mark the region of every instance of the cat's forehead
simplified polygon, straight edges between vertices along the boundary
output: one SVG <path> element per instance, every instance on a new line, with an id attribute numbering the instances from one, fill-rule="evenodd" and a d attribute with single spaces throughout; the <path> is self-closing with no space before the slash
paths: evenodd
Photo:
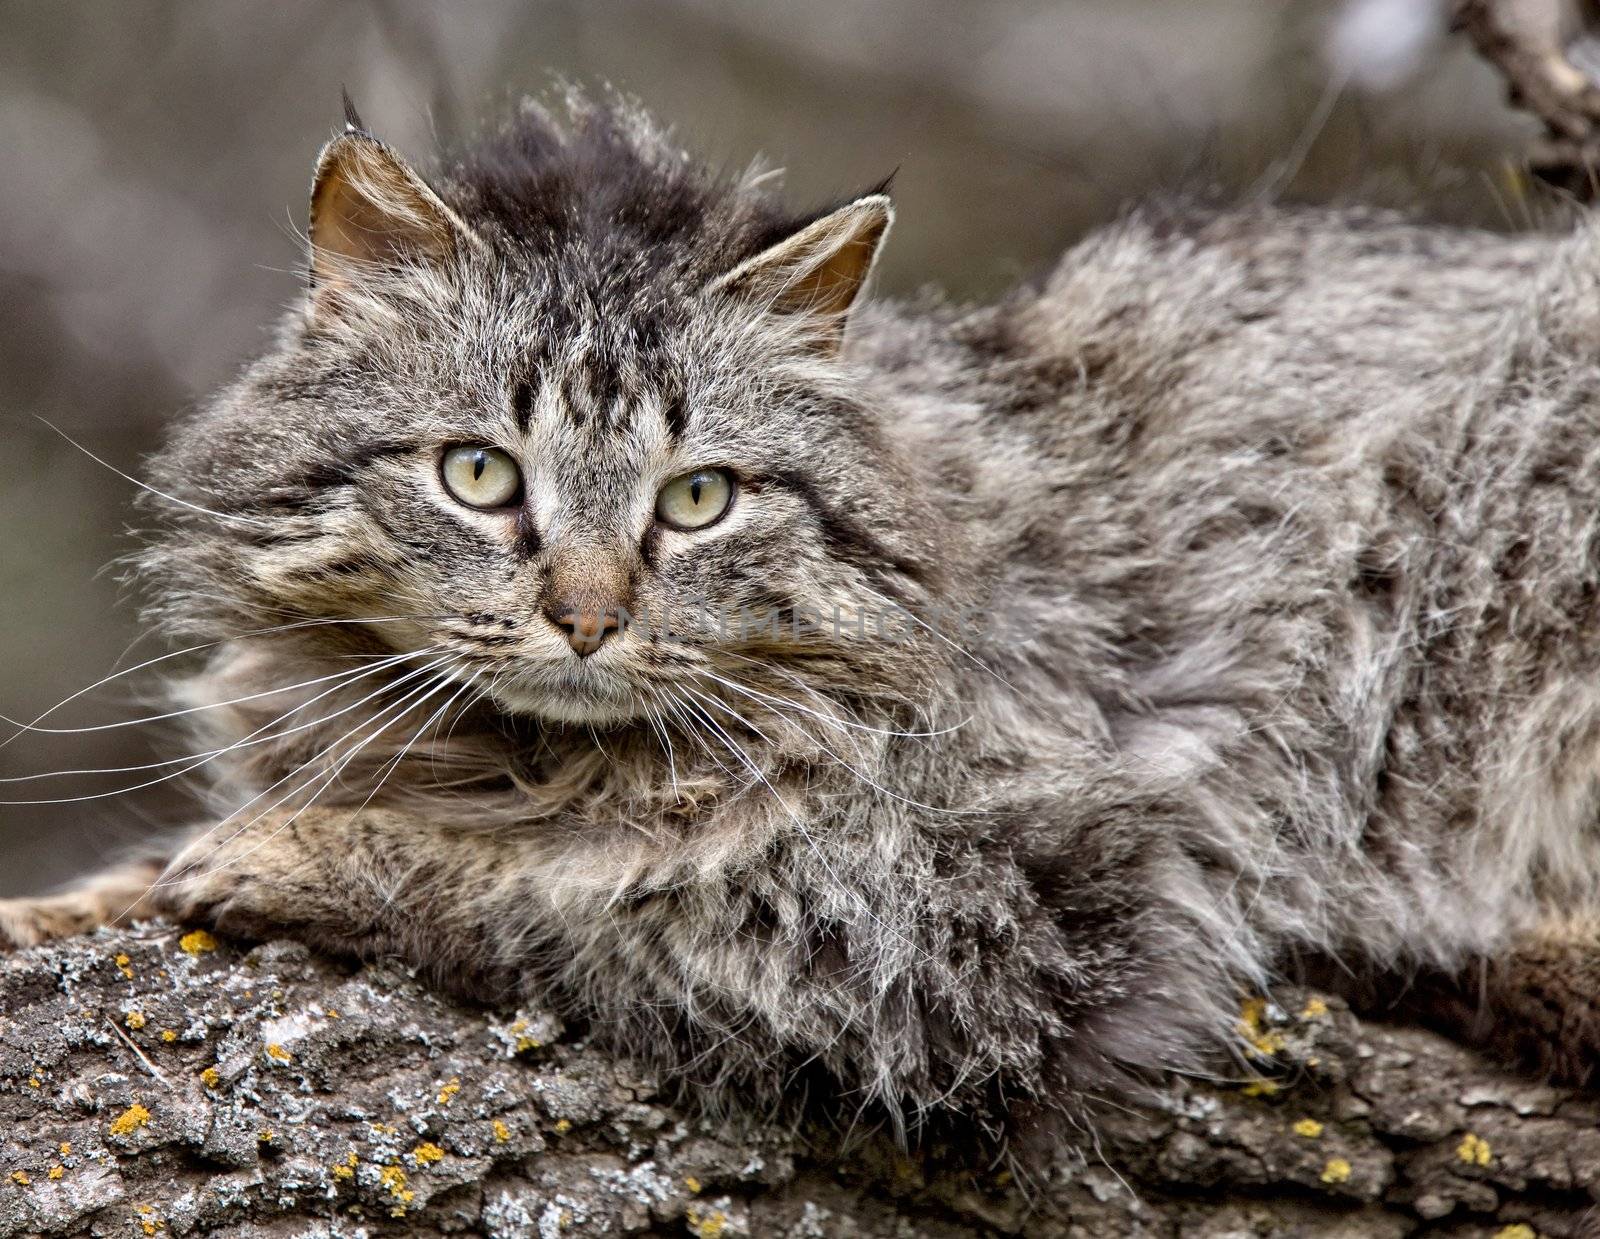
<path id="1" fill-rule="evenodd" d="M 659 284 L 614 280 L 524 279 L 497 273 L 501 286 L 472 301 L 472 311 L 450 327 L 459 337 L 453 355 L 469 362 L 479 387 L 490 393 L 520 434 L 556 433 L 587 451 L 617 452 L 659 440 L 679 440 L 689 428 L 691 407 L 728 382 L 715 327 L 684 291 Z"/>

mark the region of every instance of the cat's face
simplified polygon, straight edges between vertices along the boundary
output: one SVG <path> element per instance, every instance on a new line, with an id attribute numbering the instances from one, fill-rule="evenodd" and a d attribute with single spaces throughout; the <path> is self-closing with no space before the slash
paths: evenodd
<path id="1" fill-rule="evenodd" d="M 193 544 L 168 581 L 187 571 L 232 605 L 212 610 L 232 623 L 362 618 L 387 647 L 436 661 L 483 689 L 507 711 L 567 723 L 604 725 L 733 707 L 761 715 L 773 696 L 801 703 L 814 693 L 861 692 L 909 656 L 910 622 L 892 608 L 920 590 L 929 533 L 906 474 L 837 353 L 838 333 L 888 224 L 888 200 L 870 195 L 740 260 L 687 252 L 683 258 L 568 236 L 541 248 L 459 214 L 369 138 L 350 134 L 324 153 L 312 219 L 314 296 L 283 348 L 177 439 L 160 476 L 188 502 L 232 515 L 219 529 L 197 514 L 184 523 Z"/>

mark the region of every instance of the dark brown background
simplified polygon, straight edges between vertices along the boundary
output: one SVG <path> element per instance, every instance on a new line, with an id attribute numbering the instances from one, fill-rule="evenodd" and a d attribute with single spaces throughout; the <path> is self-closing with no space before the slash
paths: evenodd
<path id="1" fill-rule="evenodd" d="M 64 443 L 34 419 L 45 416 L 104 458 L 131 472 L 174 413 L 203 395 L 261 347 L 269 323 L 299 293 L 297 233 L 313 155 L 335 127 L 342 83 L 379 134 L 419 156 L 558 75 L 636 92 L 704 153 L 741 164 L 759 150 L 784 167 L 796 195 L 815 199 L 871 183 L 896 167 L 900 213 L 881 282 L 892 293 L 934 282 L 965 296 L 992 294 L 1143 193 L 1211 182 L 1240 194 L 1376 198 L 1496 226 L 1521 226 L 1532 209 L 1505 161 L 1523 147 L 1530 126 L 1505 108 L 1496 78 L 1444 29 L 1429 0 L 1254 0 L 813 0 L 792 4 L 723 0 L 476 0 L 460 3 L 0 3 L 0 698 L 0 713 L 29 717 L 112 667 L 160 652 L 139 634 L 109 564 L 126 550 L 131 486 Z M 89 866 L 181 808 L 156 794 L 65 805 L 0 807 L 0 894 L 34 888 Z M 172 756 L 136 727 L 47 740 L 30 735 L 0 749 L 0 776 Z M 100 693 L 59 716 L 76 725 L 111 721 L 138 708 L 127 691 Z M 83 779 L 0 786 L 9 795 L 68 795 L 92 789 Z"/>

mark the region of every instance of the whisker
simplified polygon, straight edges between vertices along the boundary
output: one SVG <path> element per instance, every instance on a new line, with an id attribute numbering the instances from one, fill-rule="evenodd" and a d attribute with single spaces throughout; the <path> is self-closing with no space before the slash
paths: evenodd
<path id="1" fill-rule="evenodd" d="M 158 778 L 121 788 L 78 796 L 29 800 L 0 801 L 0 805 L 11 807 L 17 806 L 72 803 L 106 799 L 151 787 L 178 778 L 206 764 L 220 753 L 206 756 L 196 760 L 191 764 Z M 432 668 L 425 667 L 408 673 L 395 681 L 384 685 L 355 705 L 360 705 L 391 690 L 398 685 L 425 673 Z M 281 716 L 257 729 L 257 733 L 281 720 Z M 221 753 L 231 751 L 235 746 L 230 746 Z M 339 712 L 348 712 L 353 706 Z"/>
<path id="2" fill-rule="evenodd" d="M 646 714 L 653 732 L 661 742 L 669 764 L 669 775 L 675 803 L 681 803 L 682 798 L 675 763 L 675 757 L 670 735 L 656 703 L 657 694 L 652 691 L 649 695 L 651 699 L 645 702 Z"/>
<path id="3" fill-rule="evenodd" d="M 74 439 L 63 430 L 41 415 L 35 415 L 39 421 L 93 461 L 134 485 L 171 503 L 225 522 L 235 522 L 266 528 L 275 528 L 274 522 L 264 518 L 218 512 L 168 494 L 146 483 L 111 464 Z"/>
<path id="4" fill-rule="evenodd" d="M 447 684 L 450 678 L 447 673 L 429 680 L 377 714 L 347 731 L 297 767 L 260 791 L 201 834 L 193 843 L 202 843 L 277 788 L 326 758 L 341 744 L 369 725 L 378 724 L 360 743 L 338 759 L 338 763 L 329 771 L 316 773 L 281 797 L 221 841 L 218 846 L 224 845 L 261 818 L 320 779 L 325 781 L 313 793 L 313 799 L 329 786 L 350 761 L 389 726 Z M 450 662 L 448 656 L 417 674 L 433 670 Z M 182 879 L 160 880 L 149 889 L 154 890 Z"/>
<path id="5" fill-rule="evenodd" d="M 317 798 L 327 789 L 360 753 L 390 726 L 419 708 L 436 694 L 448 687 L 451 682 L 448 674 L 429 684 L 420 698 L 411 702 L 398 714 L 383 723 L 340 759 L 339 763 L 324 776 L 315 776 L 235 830 L 217 846 L 221 847 L 235 839 L 292 796 L 320 777 L 324 780 L 311 794 L 309 799 L 265 837 L 222 864 L 208 868 L 205 872 L 208 876 L 224 871 L 252 855 L 281 834 L 316 803 Z"/>
<path id="6" fill-rule="evenodd" d="M 28 731 L 45 731 L 36 727 L 38 723 L 79 698 L 113 681 L 170 660 L 216 648 L 229 642 L 314 627 L 332 625 L 395 622 L 414 622 L 444 616 L 392 616 L 349 619 L 314 619 L 244 631 L 153 657 L 133 666 L 116 671 L 71 694 L 39 714 L 29 723 L 24 724 L 5 719 L 20 729 L 0 743 L 1 749 Z"/>
<path id="7" fill-rule="evenodd" d="M 380 771 L 377 781 L 362 803 L 350 816 L 349 821 L 353 822 L 370 803 L 390 776 L 425 732 L 437 722 L 461 696 L 471 689 L 479 673 L 474 673 L 472 677 L 462 683 L 459 689 L 432 715 L 423 724 Z"/>
<path id="8" fill-rule="evenodd" d="M 727 680 L 704 668 L 699 668 L 701 674 L 729 688 L 772 704 L 787 706 L 811 715 L 830 726 L 898 739 L 924 739 L 940 737 L 954 733 L 971 721 L 970 716 L 958 723 L 938 730 L 915 732 L 873 727 L 856 721 L 812 710 L 802 704 L 783 697 L 769 696 L 747 686 L 741 686 Z M 754 659 L 746 659 L 756 665 L 765 665 Z"/>
<path id="9" fill-rule="evenodd" d="M 953 809 L 915 801 L 877 783 L 816 737 L 800 728 L 793 720 L 784 718 L 780 713 L 777 718 L 798 730 L 811 742 L 830 756 L 866 786 L 896 801 L 921 810 L 942 815 L 957 816 L 972 816 L 974 811 Z M 736 720 L 765 738 L 763 733 L 728 704 L 710 694 L 695 694 L 716 705 L 728 713 Z"/>
<path id="10" fill-rule="evenodd" d="M 87 768 L 44 772 L 0 778 L 0 785 L 56 777 L 138 772 L 200 760 L 207 760 L 234 750 L 272 741 L 321 724 L 356 707 L 350 707 L 283 731 L 261 736 L 262 731 L 281 722 L 341 689 L 366 677 L 388 669 L 411 658 L 438 651 L 426 649 L 386 657 L 384 662 L 346 672 L 345 679 L 285 712 L 240 740 L 225 747 L 152 762 L 113 768 Z"/>
<path id="11" fill-rule="evenodd" d="M 5 722 L 41 734 L 84 734 L 161 722 L 214 709 L 219 709 L 289 692 L 357 674 L 347 669 L 294 684 L 278 686 L 220 702 L 212 702 L 139 718 L 77 728 L 59 728 L 37 727 L 0 715 L 0 722 Z"/>

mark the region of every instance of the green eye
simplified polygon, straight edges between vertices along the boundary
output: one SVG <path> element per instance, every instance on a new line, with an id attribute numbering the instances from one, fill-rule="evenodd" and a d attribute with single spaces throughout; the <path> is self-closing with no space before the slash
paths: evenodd
<path id="1" fill-rule="evenodd" d="M 724 469 L 702 469 L 683 475 L 668 482 L 659 492 L 656 504 L 656 516 L 666 524 L 677 529 L 690 530 L 704 528 L 718 521 L 731 506 L 734 490 L 732 478 Z"/>
<path id="2" fill-rule="evenodd" d="M 441 475 L 445 487 L 454 498 L 468 506 L 485 509 L 506 507 L 517 498 L 522 488 L 521 474 L 515 462 L 506 452 L 497 448 L 484 446 L 459 446 L 446 451 L 441 463 Z"/>

